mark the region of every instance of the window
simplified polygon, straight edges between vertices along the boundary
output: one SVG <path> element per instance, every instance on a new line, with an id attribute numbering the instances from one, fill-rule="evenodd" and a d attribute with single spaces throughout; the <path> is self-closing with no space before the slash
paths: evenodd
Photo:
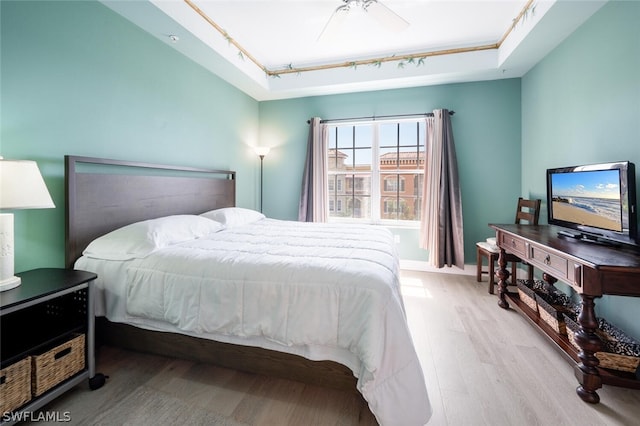
<path id="1" fill-rule="evenodd" d="M 337 200 L 331 199 L 329 201 L 329 211 L 331 212 L 338 211 L 338 212 L 342 211 L 342 205 L 341 200 Z"/>
<path id="2" fill-rule="evenodd" d="M 383 222 L 420 221 L 421 192 L 424 174 L 425 126 L 425 119 L 403 119 L 395 121 L 385 121 L 327 124 L 328 145 L 328 200 L 330 220 L 356 220 L 376 223 Z M 338 210 L 338 205 L 346 207 Z"/>
<path id="3" fill-rule="evenodd" d="M 406 202 L 402 198 L 398 204 L 398 199 L 384 199 L 384 214 L 386 215 L 405 212 L 407 208 Z"/>
<path id="4" fill-rule="evenodd" d="M 404 178 L 397 175 L 388 176 L 384 177 L 384 187 L 383 192 L 390 192 L 394 193 L 399 191 L 400 192 L 404 192 L 405 188 L 404 182 Z"/>
<path id="5" fill-rule="evenodd" d="M 342 191 L 342 182 L 344 178 L 343 177 L 339 178 L 338 176 L 330 176 L 328 180 L 328 189 L 330 192 L 336 190 L 337 188 L 337 191 Z"/>

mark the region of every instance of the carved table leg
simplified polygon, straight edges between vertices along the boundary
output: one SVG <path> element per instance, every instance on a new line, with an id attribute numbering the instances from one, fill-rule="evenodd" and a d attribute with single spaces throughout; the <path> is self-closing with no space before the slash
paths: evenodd
<path id="1" fill-rule="evenodd" d="M 498 260 L 498 264 L 499 268 L 496 274 L 499 279 L 498 286 L 498 294 L 499 298 L 498 305 L 504 309 L 508 309 L 509 305 L 506 299 L 507 285 L 507 281 L 511 273 L 506 269 L 507 263 L 505 250 L 501 248 Z"/>
<path id="2" fill-rule="evenodd" d="M 554 286 L 554 284 L 558 281 L 555 277 L 545 272 L 542 274 L 542 278 L 545 284 L 547 291 L 551 291 L 556 290 Z"/>
<path id="3" fill-rule="evenodd" d="M 580 384 L 576 390 L 577 394 L 586 402 L 593 403 L 598 403 L 600 399 L 596 392 L 602 385 L 602 381 L 597 368 L 599 361 L 594 354 L 601 349 L 601 342 L 595 333 L 595 331 L 598 325 L 594 309 L 595 305 L 593 296 L 586 295 L 582 294 L 582 308 L 577 320 L 581 327 L 576 334 L 575 339 L 581 350 L 578 355 L 581 362 L 576 367 L 575 374 Z"/>
<path id="4" fill-rule="evenodd" d="M 544 274 L 543 272 L 542 278 L 545 282 L 551 286 L 553 286 L 558 280 L 554 277 L 550 275 L 545 272 Z"/>

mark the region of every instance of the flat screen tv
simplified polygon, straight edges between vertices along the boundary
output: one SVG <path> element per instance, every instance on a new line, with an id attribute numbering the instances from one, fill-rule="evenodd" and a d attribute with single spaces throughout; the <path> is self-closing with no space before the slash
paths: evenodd
<path id="1" fill-rule="evenodd" d="M 620 243 L 638 245 L 637 224 L 635 167 L 633 163 L 626 161 L 622 162 L 606 163 L 547 169 L 547 180 L 548 223 L 568 229 L 560 232 L 561 235 L 591 241 Z"/>

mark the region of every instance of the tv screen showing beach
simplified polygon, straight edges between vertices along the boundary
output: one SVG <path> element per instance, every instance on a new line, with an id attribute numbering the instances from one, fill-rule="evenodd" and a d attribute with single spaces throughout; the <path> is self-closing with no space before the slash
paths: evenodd
<path id="1" fill-rule="evenodd" d="M 552 215 L 553 219 L 591 227 L 621 232 L 625 226 L 623 219 L 619 170 L 606 170 L 560 173 L 551 174 L 552 200 Z"/>

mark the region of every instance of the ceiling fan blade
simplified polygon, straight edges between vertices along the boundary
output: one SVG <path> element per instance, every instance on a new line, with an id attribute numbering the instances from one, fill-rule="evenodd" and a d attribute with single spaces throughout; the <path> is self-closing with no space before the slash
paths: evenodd
<path id="1" fill-rule="evenodd" d="M 318 37 L 317 41 L 327 41 L 335 39 L 340 32 L 345 22 L 348 11 L 344 6 L 339 6 L 333 13 L 326 24 L 322 31 Z"/>
<path id="2" fill-rule="evenodd" d="M 377 1 L 371 1 L 367 3 L 366 12 L 370 15 L 384 27 L 391 31 L 399 32 L 410 26 L 409 22 L 383 4 Z"/>

